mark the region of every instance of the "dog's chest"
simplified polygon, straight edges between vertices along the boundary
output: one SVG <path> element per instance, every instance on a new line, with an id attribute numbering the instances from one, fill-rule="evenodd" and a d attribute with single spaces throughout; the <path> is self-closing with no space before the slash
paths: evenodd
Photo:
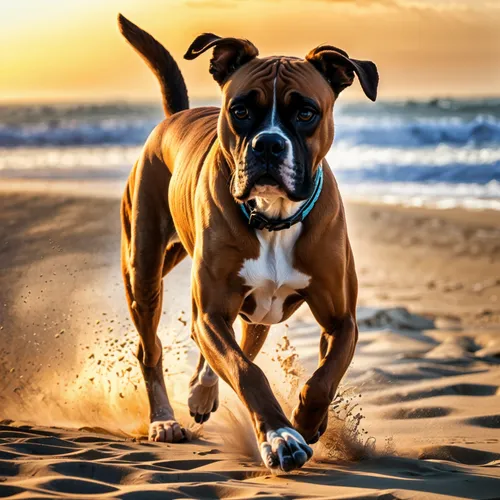
<path id="1" fill-rule="evenodd" d="M 260 252 L 258 258 L 245 260 L 239 274 L 250 289 L 246 296 L 242 311 L 244 318 L 253 323 L 266 324 L 274 324 L 282 321 L 284 313 L 284 306 L 286 299 L 297 291 L 307 287 L 310 281 L 310 277 L 294 268 L 293 261 L 295 243 L 300 234 L 302 224 L 299 223 L 284 231 L 272 232 L 265 230 L 257 231 L 257 235 L 260 245 Z"/>

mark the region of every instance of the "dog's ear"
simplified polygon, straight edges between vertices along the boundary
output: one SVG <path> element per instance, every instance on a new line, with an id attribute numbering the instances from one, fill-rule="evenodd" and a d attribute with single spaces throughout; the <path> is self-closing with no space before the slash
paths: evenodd
<path id="1" fill-rule="evenodd" d="M 337 95 L 345 88 L 351 85 L 354 79 L 355 73 L 358 77 L 362 88 L 366 96 L 372 101 L 376 101 L 379 77 L 376 65 L 370 61 L 363 61 L 350 58 L 346 52 L 333 46 L 323 45 L 314 49 L 306 56 L 306 60 L 313 64 L 324 76 L 334 91 Z"/>
<path id="2" fill-rule="evenodd" d="M 228 77 L 240 67 L 258 55 L 258 49 L 249 41 L 244 39 L 230 38 L 222 38 L 208 32 L 197 37 L 192 43 L 183 58 L 190 60 L 194 59 L 212 47 L 214 48 L 212 58 L 210 62 L 210 72 L 218 83 L 222 85 Z"/>

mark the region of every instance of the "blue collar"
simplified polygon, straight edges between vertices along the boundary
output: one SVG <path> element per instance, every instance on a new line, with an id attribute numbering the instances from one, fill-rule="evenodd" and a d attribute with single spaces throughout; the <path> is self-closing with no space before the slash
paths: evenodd
<path id="1" fill-rule="evenodd" d="M 270 219 L 258 212 L 255 207 L 251 207 L 246 203 L 241 203 L 240 207 L 250 226 L 259 230 L 266 229 L 269 231 L 279 231 L 290 228 L 293 225 L 303 221 L 309 214 L 319 198 L 323 184 L 323 168 L 321 165 L 316 172 L 314 189 L 312 194 L 293 216 L 283 219 Z"/>

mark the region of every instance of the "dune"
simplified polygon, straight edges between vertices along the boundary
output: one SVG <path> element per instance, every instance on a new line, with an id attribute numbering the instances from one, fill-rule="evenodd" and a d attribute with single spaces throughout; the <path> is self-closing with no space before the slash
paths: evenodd
<path id="1" fill-rule="evenodd" d="M 315 448 L 314 459 L 297 473 L 272 475 L 260 463 L 247 415 L 228 387 L 223 387 L 221 407 L 203 427 L 193 424 L 186 409 L 187 385 L 197 354 L 189 338 L 189 261 L 179 266 L 165 282 L 165 306 L 159 332 L 164 344 L 166 379 L 178 417 L 193 435 L 190 442 L 172 445 L 146 442 L 147 413 L 143 383 L 132 351 L 137 338 L 126 311 L 119 269 L 119 203 L 116 189 L 92 197 L 74 194 L 65 186 L 47 193 L 33 187 L 9 185 L 2 193 L 3 209 L 0 214 L 0 377 L 0 497 L 19 498 L 355 498 L 453 498 L 488 499 L 500 497 L 500 310 L 495 297 L 500 295 L 500 285 L 491 277 L 500 275 L 495 219 L 492 214 L 347 204 L 349 225 L 360 276 L 359 341 L 355 358 L 331 407 L 329 429 Z M 317 363 L 319 331 L 307 308 L 301 308 L 289 323 L 275 326 L 257 362 L 264 368 L 283 406 L 289 411 L 295 403 L 301 384 Z M 403 239 L 413 237 L 414 245 L 403 246 Z M 435 226 L 449 237 L 432 232 Z M 383 230 L 390 223 L 390 235 Z"/>

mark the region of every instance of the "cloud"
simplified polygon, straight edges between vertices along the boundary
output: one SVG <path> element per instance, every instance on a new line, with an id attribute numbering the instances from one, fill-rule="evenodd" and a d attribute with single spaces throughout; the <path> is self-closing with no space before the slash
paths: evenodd
<path id="1" fill-rule="evenodd" d="M 349 5 L 357 7 L 371 7 L 375 6 L 388 7 L 392 7 L 404 10 L 436 11 L 440 12 L 463 11 L 489 9 L 493 8 L 494 4 L 494 0 L 314 0 L 312 1 L 342 5 Z M 495 7 L 499 7 L 499 3 L 495 3 Z"/>
<path id="2" fill-rule="evenodd" d="M 237 2 L 234 0 L 187 0 L 185 3 L 186 6 L 194 8 L 205 8 L 224 9 L 231 8 L 235 7 Z"/>
<path id="3" fill-rule="evenodd" d="M 381 6 L 390 6 L 398 4 L 397 0 L 314 0 L 314 1 L 327 3 L 334 4 L 343 4 L 355 6 L 359 7 L 380 5 Z"/>
<path id="4" fill-rule="evenodd" d="M 249 4 L 251 0 L 186 0 L 185 5 L 196 8 L 231 8 L 235 7 L 239 4 L 245 3 Z M 358 6 L 362 7 L 363 6 L 382 5 L 387 6 L 398 4 L 398 0 L 310 0 L 313 2 L 320 3 L 320 2 L 333 4 Z M 289 1 L 291 0 L 266 0 L 266 2 L 262 1 L 262 3 L 272 2 L 275 3 Z"/>
<path id="5" fill-rule="evenodd" d="M 423 14 L 428 13 L 447 13 L 486 12 L 491 12 L 496 13 L 500 8 L 500 3 L 496 0 L 308 0 L 312 3 L 320 4 L 321 3 L 341 7 L 349 7 L 361 10 L 379 9 L 377 8 L 405 11 L 419 13 Z M 221 9 L 228 9 L 235 8 L 239 5 L 245 4 L 249 6 L 253 3 L 260 3 L 263 5 L 271 3 L 287 3 L 290 5 L 293 3 L 300 3 L 305 0 L 185 0 L 185 5 L 194 8 Z"/>

